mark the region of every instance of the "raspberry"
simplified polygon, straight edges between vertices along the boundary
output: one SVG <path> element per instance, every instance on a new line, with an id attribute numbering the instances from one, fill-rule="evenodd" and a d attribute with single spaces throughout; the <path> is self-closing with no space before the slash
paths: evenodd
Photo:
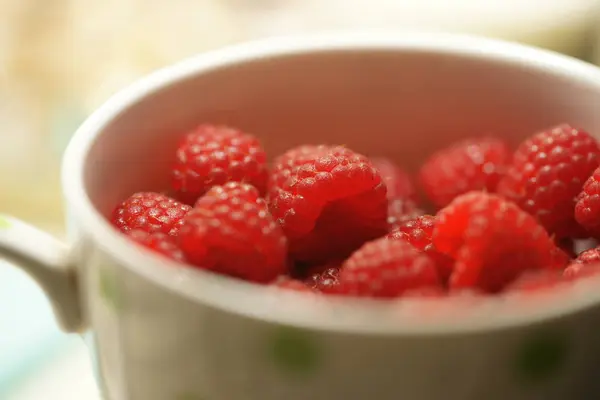
<path id="1" fill-rule="evenodd" d="M 433 231 L 436 223 L 436 217 L 428 215 L 423 215 L 411 220 L 406 221 L 398 226 L 396 230 L 390 233 L 387 237 L 393 239 L 402 239 L 407 241 L 419 250 L 423 250 L 435 263 L 442 281 L 447 281 L 453 269 L 454 263 L 453 259 L 437 251 L 432 242 Z"/>
<path id="2" fill-rule="evenodd" d="M 257 189 L 250 185 L 237 182 L 230 182 L 224 185 L 211 188 L 197 203 L 184 219 L 179 235 L 179 244 L 187 260 L 196 266 L 223 274 L 261 283 L 269 282 L 286 272 L 286 240 L 280 227 L 268 212 L 266 202 L 260 197 Z"/>
<path id="3" fill-rule="evenodd" d="M 418 249 L 423 250 L 432 245 L 432 236 L 436 221 L 436 217 L 429 215 L 424 215 L 414 219 L 406 221 L 400 225 L 397 230 L 389 234 L 388 237 L 393 238 L 403 238 Z"/>
<path id="4" fill-rule="evenodd" d="M 585 251 L 579 254 L 575 260 L 574 259 L 573 263 L 582 264 L 600 263 L 600 247 L 596 247 Z"/>
<path id="5" fill-rule="evenodd" d="M 149 233 L 160 232 L 171 235 L 177 235 L 182 223 L 182 219 L 192 207 L 181 203 L 165 195 L 152 192 L 141 192 L 133 195 L 115 208 L 112 218 L 112 223 L 122 231 L 127 232 L 134 230 L 141 230 Z"/>
<path id="6" fill-rule="evenodd" d="M 313 163 L 316 157 L 327 155 L 331 148 L 329 146 L 321 145 L 302 145 L 289 150 L 275 159 L 273 165 L 269 179 L 268 186 L 269 191 L 271 192 L 280 188 L 285 184 L 287 180 L 291 178 L 295 170 L 302 165 Z"/>
<path id="7" fill-rule="evenodd" d="M 451 289 L 478 288 L 487 292 L 498 292 L 526 270 L 561 269 L 569 259 L 555 244 L 541 225 L 529 214 L 520 209 L 517 205 L 496 195 L 479 192 L 471 192 L 458 197 L 449 205 L 438 213 L 438 221 L 434 229 L 433 242 L 436 248 L 456 260 L 450 280 Z"/>
<path id="8" fill-rule="evenodd" d="M 600 247 L 595 247 L 581 252 L 578 256 L 563 272 L 564 277 L 570 280 L 594 275 L 600 272 Z"/>
<path id="9" fill-rule="evenodd" d="M 127 232 L 129 238 L 145 247 L 174 260 L 183 262 L 184 260 L 183 254 L 177 245 L 176 240 L 173 236 L 159 232 L 150 233 L 143 230 L 135 229 Z"/>
<path id="10" fill-rule="evenodd" d="M 550 262 L 551 269 L 554 268 L 562 269 L 563 268 L 570 263 L 572 259 L 570 255 L 565 251 L 554 243 L 555 246 L 551 249 L 550 254 L 551 264 Z"/>
<path id="11" fill-rule="evenodd" d="M 331 266 L 326 268 L 321 271 L 314 272 L 307 280 L 306 284 L 311 287 L 318 291 L 322 292 L 327 293 L 333 292 L 335 288 L 339 285 L 339 267 Z"/>
<path id="12" fill-rule="evenodd" d="M 266 160 L 266 155 L 257 138 L 234 128 L 224 126 L 200 125 L 181 140 L 176 152 L 176 158 L 172 171 L 172 185 L 179 198 L 192 205 L 196 200 L 213 186 L 224 184 L 231 181 L 249 183 L 256 187 L 261 193 L 265 192 L 268 174 Z"/>
<path id="13" fill-rule="evenodd" d="M 351 255 L 344 263 L 339 273 L 339 283 L 335 293 L 363 297 L 370 297 L 391 298 L 401 296 L 404 292 L 422 288 L 434 287 L 440 287 L 440 281 L 433 261 L 425 254 L 420 252 L 407 242 L 403 240 L 391 240 L 387 238 L 381 238 L 367 243 Z"/>
<path id="14" fill-rule="evenodd" d="M 320 263 L 335 259 L 343 259 L 367 241 L 384 235 L 387 231 L 387 207 L 386 188 L 379 174 L 367 158 L 341 146 L 334 147 L 322 146 L 305 146 L 292 150 L 282 156 L 276 161 L 270 181 L 269 190 L 270 210 L 274 217 L 278 220 L 290 242 L 290 255 L 296 262 Z"/>
<path id="15" fill-rule="evenodd" d="M 510 160 L 510 150 L 505 142 L 499 139 L 487 138 L 475 138 L 462 141 L 435 153 L 425 162 L 420 171 L 420 181 L 425 192 L 434 205 L 441 207 L 446 205 L 459 195 L 476 190 L 485 190 L 489 192 L 494 192 L 499 180 L 503 175 Z"/>
<path id="16" fill-rule="evenodd" d="M 271 285 L 284 289 L 291 290 L 301 292 L 315 292 L 315 290 L 303 282 L 286 276 L 281 276 L 274 281 Z"/>
<path id="17" fill-rule="evenodd" d="M 575 212 L 575 218 L 578 223 L 594 236 L 600 237 L 600 168 L 597 168 L 584 184 L 581 192 L 576 199 Z"/>
<path id="18" fill-rule="evenodd" d="M 586 132 L 564 124 L 532 136 L 520 145 L 514 155 L 513 160 L 505 176 L 499 184 L 497 192 L 518 204 L 521 208 L 537 218 L 547 231 L 559 238 L 572 236 L 577 238 L 585 235 L 574 219 L 575 201 L 582 189 L 584 183 L 598 166 L 600 158 L 600 149 L 596 140 Z"/>
<path id="19" fill-rule="evenodd" d="M 387 188 L 387 195 L 390 200 L 400 199 L 416 201 L 416 192 L 410 175 L 390 160 L 385 158 L 372 158 L 371 161 L 373 165 L 379 172 Z"/>
<path id="20" fill-rule="evenodd" d="M 560 272 L 561 271 L 547 270 L 541 270 L 533 272 L 529 271 L 520 276 L 507 287 L 507 291 L 537 291 L 555 287 L 555 286 L 565 282 L 565 280 Z"/>
<path id="21" fill-rule="evenodd" d="M 575 262 L 566 267 L 563 273 L 564 278 L 568 280 L 575 280 L 580 278 L 584 278 L 596 275 L 600 272 L 600 264 L 596 262 L 590 263 Z"/>
<path id="22" fill-rule="evenodd" d="M 404 199 L 395 199 L 389 201 L 388 208 L 388 220 L 389 230 L 392 231 L 400 225 L 405 222 L 416 218 L 424 214 L 424 211 L 418 208 L 416 204 L 412 200 Z"/>
<path id="23" fill-rule="evenodd" d="M 403 297 L 420 298 L 438 298 L 445 297 L 447 294 L 442 288 L 438 287 L 424 287 L 416 289 L 403 292 Z"/>

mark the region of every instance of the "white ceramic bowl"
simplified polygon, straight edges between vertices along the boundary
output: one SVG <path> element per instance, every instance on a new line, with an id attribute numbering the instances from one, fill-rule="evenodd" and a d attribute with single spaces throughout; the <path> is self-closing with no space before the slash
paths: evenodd
<path id="1" fill-rule="evenodd" d="M 70 250 L 25 224 L 8 217 L 0 220 L 0 249 L 33 275 L 49 294 L 65 330 L 81 331 L 91 327 L 91 343 L 105 397 L 112 400 L 343 400 L 532 399 L 593 399 L 598 397 L 597 369 L 600 358 L 600 293 L 596 278 L 561 290 L 533 296 L 512 295 L 488 299 L 419 300 L 388 302 L 324 299 L 279 291 L 177 266 L 131 244 L 104 219 L 117 202 L 135 191 L 164 188 L 168 181 L 168 168 L 178 137 L 200 121 L 228 123 L 259 135 L 270 155 L 302 143 L 343 143 L 366 154 L 391 156 L 409 168 L 415 168 L 431 151 L 462 137 L 493 132 L 515 142 L 540 129 L 565 121 L 600 133 L 600 69 L 553 53 L 498 41 L 441 34 L 346 35 L 275 39 L 233 47 L 199 56 L 153 74 L 118 94 L 91 116 L 77 132 L 65 156 L 63 174 L 72 243 Z"/>

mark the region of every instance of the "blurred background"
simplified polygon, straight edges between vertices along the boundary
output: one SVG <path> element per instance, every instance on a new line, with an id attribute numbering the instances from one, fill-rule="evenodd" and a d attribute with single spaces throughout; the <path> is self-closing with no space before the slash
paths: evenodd
<path id="1" fill-rule="evenodd" d="M 600 1 L 594 0 L 226 0 L 0 0 L 0 186 L 0 211 L 15 215 L 59 236 L 63 235 L 63 216 L 59 178 L 59 160 L 69 138 L 85 117 L 113 93 L 147 72 L 194 54 L 241 41 L 279 35 L 338 30 L 420 30 L 470 33 L 522 42 L 558 51 L 595 63 L 600 62 Z M 23 274 L 7 265 L 0 264 L 0 399 L 17 400 L 99 400 L 83 341 L 79 337 L 61 336 L 53 322 L 49 307 L 39 290 Z"/>

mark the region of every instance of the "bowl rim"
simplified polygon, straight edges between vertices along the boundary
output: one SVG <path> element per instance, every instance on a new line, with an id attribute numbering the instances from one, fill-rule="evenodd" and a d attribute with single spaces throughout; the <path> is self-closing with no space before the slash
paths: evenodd
<path id="1" fill-rule="evenodd" d="M 359 51 L 424 52 L 483 59 L 529 67 L 541 73 L 545 71 L 564 76 L 600 91 L 600 69 L 581 61 L 545 50 L 494 39 L 448 33 L 388 32 L 343 33 L 280 37 L 247 42 L 200 54 L 147 75 L 116 94 L 90 115 L 75 133 L 66 150 L 62 166 L 62 183 L 69 213 L 77 219 L 78 226 L 100 248 L 126 269 L 165 290 L 199 303 L 237 315 L 276 324 L 282 324 L 320 331 L 333 331 L 360 334 L 393 335 L 427 335 L 456 334 L 504 329 L 559 318 L 600 304 L 600 291 L 591 289 L 600 284 L 600 279 L 593 278 L 564 289 L 571 291 L 566 299 L 555 290 L 543 295 L 548 298 L 544 308 L 534 301 L 523 302 L 522 296 L 510 295 L 479 299 L 472 305 L 472 297 L 464 296 L 436 301 L 407 299 L 401 302 L 358 299 L 323 298 L 276 290 L 195 269 L 179 268 L 173 273 L 177 263 L 155 255 L 151 251 L 134 246 L 108 222 L 92 204 L 84 186 L 84 169 L 90 149 L 103 130 L 117 116 L 153 93 L 194 76 L 222 68 L 268 58 L 322 53 Z M 422 317 L 435 309 L 436 318 Z M 429 309 L 426 305 L 431 302 L 437 303 Z"/>

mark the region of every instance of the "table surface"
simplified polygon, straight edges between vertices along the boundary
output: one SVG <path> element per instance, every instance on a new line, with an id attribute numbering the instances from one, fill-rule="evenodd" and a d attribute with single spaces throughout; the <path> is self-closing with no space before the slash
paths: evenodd
<path id="1" fill-rule="evenodd" d="M 0 398 L 4 400 L 22 399 L 39 400 L 92 400 L 99 399 L 95 386 L 90 362 L 84 340 L 79 335 L 67 335 L 61 332 L 56 324 L 48 301 L 37 285 L 23 272 L 0 260 L 0 305 L 0 346 Z"/>
<path id="2" fill-rule="evenodd" d="M 10 392 L 5 400 L 102 400 L 95 383 L 90 360 L 86 346 L 80 338 L 74 338 L 73 342 L 54 359 L 47 363 Z"/>

